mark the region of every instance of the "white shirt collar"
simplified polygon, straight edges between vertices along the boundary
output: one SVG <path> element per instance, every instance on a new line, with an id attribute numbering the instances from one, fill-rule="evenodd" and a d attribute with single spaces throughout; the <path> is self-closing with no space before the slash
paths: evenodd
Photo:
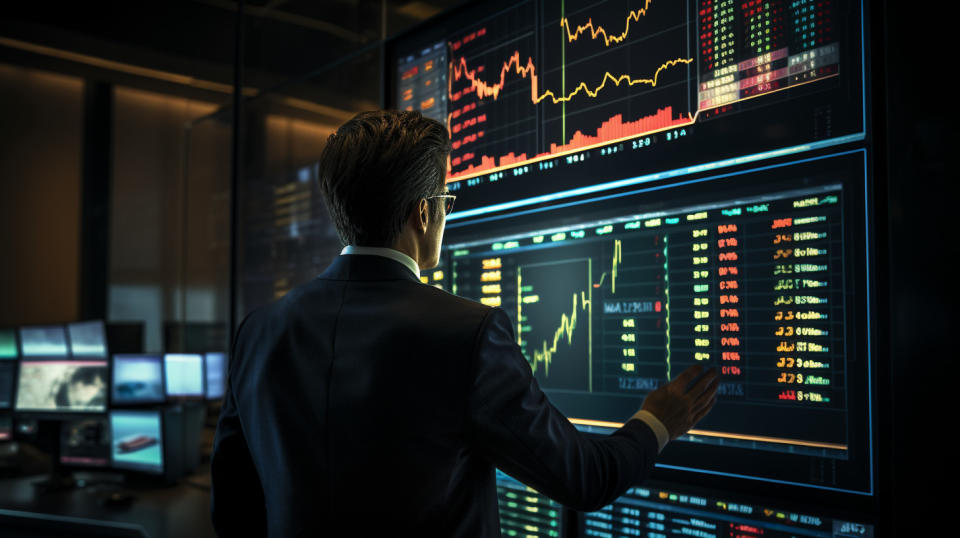
<path id="1" fill-rule="evenodd" d="M 399 262 L 409 269 L 414 274 L 419 281 L 420 278 L 420 270 L 416 261 L 407 255 L 401 252 L 391 248 L 381 247 L 368 247 L 348 245 L 342 249 L 341 255 L 373 255 L 385 257 Z"/>

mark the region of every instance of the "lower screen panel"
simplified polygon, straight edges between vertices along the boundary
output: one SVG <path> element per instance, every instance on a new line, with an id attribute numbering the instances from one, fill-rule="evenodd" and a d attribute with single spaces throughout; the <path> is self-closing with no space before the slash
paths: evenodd
<path id="1" fill-rule="evenodd" d="M 501 531 L 503 536 L 543 537 L 548 538 L 562 536 L 563 509 L 559 504 L 544 496 L 520 482 L 497 470 L 497 489 Z"/>
<path id="2" fill-rule="evenodd" d="M 723 493 L 703 491 L 694 492 L 665 485 L 633 488 L 615 502 L 596 512 L 578 514 L 578 537 L 618 538 L 636 537 L 665 538 L 672 536 L 685 536 L 703 538 L 779 538 L 804 537 L 840 538 L 873 537 L 874 531 L 872 525 L 825 517 L 821 515 L 748 502 Z"/>
<path id="3" fill-rule="evenodd" d="M 864 493 L 872 489 L 871 474 L 867 233 L 864 214 L 864 152 L 856 151 L 689 182 L 667 188 L 621 194 L 548 211 L 452 228 L 443 272 L 453 293 L 503 309 L 513 320 L 517 342 L 541 386 L 554 404 L 581 428 L 609 432 L 637 410 L 647 394 L 695 363 L 716 367 L 721 373 L 720 398 L 715 409 L 699 426 L 663 454 L 661 464 L 674 468 Z"/>

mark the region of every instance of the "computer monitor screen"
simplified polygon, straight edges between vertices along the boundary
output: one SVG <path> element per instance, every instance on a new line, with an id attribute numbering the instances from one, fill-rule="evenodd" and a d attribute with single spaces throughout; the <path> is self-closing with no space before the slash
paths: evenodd
<path id="1" fill-rule="evenodd" d="M 13 329 L 0 329 L 0 360 L 9 359 L 16 359 L 19 355 L 16 339 L 16 331 Z"/>
<path id="2" fill-rule="evenodd" d="M 17 362 L 15 361 L 0 361 L 0 409 L 9 409 L 13 403 L 13 399 Z"/>
<path id="3" fill-rule="evenodd" d="M 15 410 L 21 412 L 102 412 L 106 410 L 108 387 L 108 362 L 89 360 L 21 360 L 20 365 Z"/>
<path id="4" fill-rule="evenodd" d="M 159 355 L 139 355 L 117 354 L 113 358 L 112 404 L 119 405 L 161 403 L 165 401 L 163 370 L 163 357 Z"/>
<path id="5" fill-rule="evenodd" d="M 69 357 L 69 352 L 65 328 L 61 326 L 33 326 L 29 327 L 21 327 L 19 331 L 21 347 L 23 357 L 46 358 Z"/>
<path id="6" fill-rule="evenodd" d="M 85 322 L 71 323 L 67 325 L 70 342 L 71 355 L 76 358 L 93 358 L 108 357 L 105 329 L 103 321 L 87 321 Z"/>
<path id="7" fill-rule="evenodd" d="M 6 441 L 12 439 L 12 435 L 13 423 L 12 416 L 8 415 L 0 415 L 0 441 Z"/>
<path id="8" fill-rule="evenodd" d="M 504 310 L 512 319 L 516 339 L 538 382 L 553 402 L 579 427 L 605 433 L 623 424 L 639 407 L 646 395 L 695 363 L 716 367 L 720 375 L 719 402 L 691 434 L 670 444 L 658 460 L 660 466 L 847 491 L 872 491 L 872 455 L 867 244 L 862 194 L 865 175 L 864 152 L 856 151 L 662 189 L 616 195 L 529 215 L 452 229 L 448 250 L 452 292 Z"/>
<path id="9" fill-rule="evenodd" d="M 164 363 L 166 387 L 166 395 L 172 397 L 191 397 L 204 398 L 204 373 L 203 356 L 199 354 L 165 354 Z"/>
<path id="10" fill-rule="evenodd" d="M 104 467 L 109 466 L 111 449 L 110 436 L 110 428 L 106 417 L 86 417 L 80 419 L 64 421 L 61 425 L 60 452 L 60 463 L 65 465 L 91 467 Z"/>
<path id="11" fill-rule="evenodd" d="M 119 469 L 125 469 L 157 474 L 162 473 L 164 462 L 162 425 L 160 411 L 112 410 L 110 414 L 110 425 L 112 448 L 112 466 Z"/>
<path id="12" fill-rule="evenodd" d="M 226 354 L 221 352 L 211 352 L 205 354 L 205 383 L 206 399 L 211 400 L 222 398 L 224 396 L 226 385 L 225 380 L 227 363 L 226 358 Z"/>
<path id="13" fill-rule="evenodd" d="M 515 536 L 553 538 L 563 536 L 563 506 L 497 469 L 496 478 L 500 526 L 502 536 Z"/>
<path id="14" fill-rule="evenodd" d="M 437 18 L 390 42 L 387 57 L 388 107 L 421 112 L 448 125 L 453 150 L 448 161 L 448 187 L 459 195 L 455 220 L 481 213 L 482 209 L 511 209 L 663 179 L 709 167 L 719 169 L 864 139 L 865 131 L 863 3 L 832 0 L 784 2 L 709 2 L 698 0 L 626 3 L 612 0 L 585 3 L 504 0 L 477 2 Z"/>

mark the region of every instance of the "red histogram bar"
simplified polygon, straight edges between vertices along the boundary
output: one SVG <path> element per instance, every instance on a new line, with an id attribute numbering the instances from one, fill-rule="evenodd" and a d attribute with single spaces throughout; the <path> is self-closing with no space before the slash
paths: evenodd
<path id="1" fill-rule="evenodd" d="M 525 153 L 516 156 L 513 152 L 498 157 L 480 156 L 481 163 L 475 165 L 471 165 L 456 173 L 448 176 L 447 182 L 454 182 L 484 173 L 491 173 L 521 164 L 527 164 L 611 144 L 645 135 L 680 127 L 690 126 L 696 121 L 689 116 L 682 114 L 674 116 L 672 107 L 668 106 L 651 115 L 636 120 L 624 122 L 620 113 L 601 123 L 595 134 L 589 135 L 577 130 L 566 145 L 551 144 L 549 152 L 541 153 L 529 159 Z"/>

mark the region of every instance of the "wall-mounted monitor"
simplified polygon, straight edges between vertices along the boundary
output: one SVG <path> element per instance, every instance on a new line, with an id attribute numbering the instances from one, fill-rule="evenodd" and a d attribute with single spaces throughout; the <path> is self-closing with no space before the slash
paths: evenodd
<path id="1" fill-rule="evenodd" d="M 101 413 L 106 411 L 107 403 L 109 373 L 107 360 L 21 360 L 19 370 L 15 408 L 16 412 L 37 413 Z"/>
<path id="2" fill-rule="evenodd" d="M 24 358 L 65 358 L 70 356 L 66 330 L 63 325 L 50 325 L 48 326 L 34 326 L 20 327 L 19 332 L 20 337 L 21 353 Z"/>
<path id="3" fill-rule="evenodd" d="M 112 405 L 130 405 L 163 403 L 166 398 L 164 387 L 163 365 L 164 361 L 161 355 L 119 354 L 113 356 L 112 371 Z"/>
<path id="4" fill-rule="evenodd" d="M 519 0 L 494 0 L 467 4 L 390 41 L 386 55 L 387 107 L 417 111 L 445 123 L 452 135 L 447 177 L 448 187 L 458 194 L 457 209 L 448 220 L 458 220 L 492 211 L 520 209 L 650 182 L 660 182 L 705 169 L 719 170 L 863 140 L 867 129 L 863 3 L 832 0 L 750 3 L 700 1 L 642 2 L 601 1 L 584 3 Z"/>
<path id="5" fill-rule="evenodd" d="M 99 320 L 89 321 L 71 323 L 67 325 L 67 329 L 70 343 L 71 355 L 75 358 L 102 358 L 108 356 L 105 325 L 103 321 Z"/>
<path id="6" fill-rule="evenodd" d="M 203 356 L 199 354 L 165 354 L 164 363 L 166 389 L 166 396 L 174 398 L 201 398 L 205 397 L 204 388 L 204 363 Z"/>
<path id="7" fill-rule="evenodd" d="M 164 469 L 164 445 L 161 412 L 157 410 L 112 410 L 109 415 L 112 447 L 111 452 L 112 464 L 113 468 L 137 471 L 154 474 L 162 474 Z"/>
<path id="8" fill-rule="evenodd" d="M 602 434 L 614 430 L 638 409 L 646 395 L 692 365 L 714 366 L 720 374 L 719 400 L 712 412 L 686 436 L 669 444 L 656 463 L 663 468 L 860 494 L 874 492 L 869 292 L 868 232 L 863 194 L 866 177 L 865 151 L 857 150 L 705 178 L 668 188 L 643 189 L 515 217 L 465 225 L 449 224 L 447 233 L 458 238 L 446 246 L 451 292 L 504 310 L 512 319 L 516 340 L 541 388 L 577 427 Z"/>
<path id="9" fill-rule="evenodd" d="M 223 397 L 226 389 L 226 373 L 227 363 L 226 354 L 222 352 L 209 352 L 204 355 L 205 369 L 205 397 L 209 400 L 215 400 Z"/>

